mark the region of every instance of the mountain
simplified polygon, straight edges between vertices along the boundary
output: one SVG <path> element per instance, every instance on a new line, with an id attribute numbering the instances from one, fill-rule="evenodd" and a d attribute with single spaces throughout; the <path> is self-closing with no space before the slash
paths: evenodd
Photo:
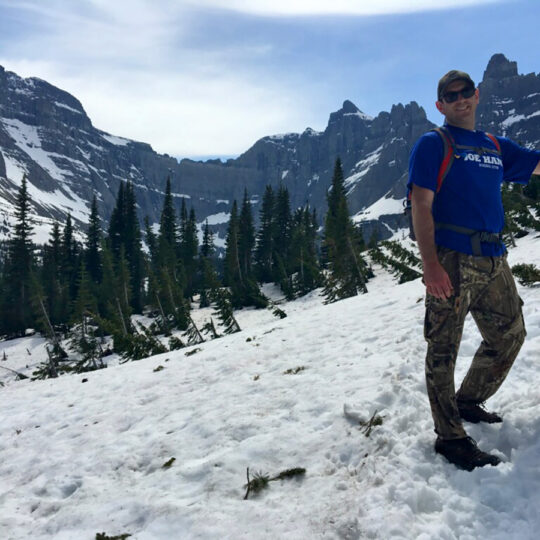
<path id="1" fill-rule="evenodd" d="M 404 196 L 409 152 L 416 139 L 433 126 L 418 103 L 399 104 L 373 118 L 364 114 L 350 101 L 346 100 L 338 111 L 331 113 L 326 130 L 319 132 L 308 127 L 304 132 L 264 137 L 236 159 L 199 162 L 186 159 L 179 162 L 171 156 L 157 154 L 150 145 L 111 135 L 94 127 L 79 101 L 74 97 L 42 80 L 34 78 L 24 79 L 0 67 L 0 215 L 0 227 L 8 222 L 13 212 L 13 202 L 23 171 L 27 176 L 37 221 L 47 229 L 53 219 L 62 219 L 69 211 L 81 227 L 86 222 L 93 193 L 97 195 L 102 216 L 106 220 L 110 217 L 120 181 L 130 180 L 134 183 L 141 217 L 149 216 L 151 222 L 158 222 L 166 177 L 171 176 L 173 193 L 179 206 L 182 199 L 195 208 L 200 223 L 207 219 L 222 235 L 233 199 L 240 200 L 246 188 L 255 206 L 255 214 L 266 184 L 278 185 L 282 183 L 289 189 L 292 205 L 298 206 L 308 202 L 323 216 L 335 158 L 341 157 L 346 178 L 350 211 L 356 221 L 364 223 L 366 237 L 376 226 L 381 236 L 387 236 L 402 223 L 402 201 Z M 480 84 L 481 102 L 478 111 L 478 124 L 480 128 L 509 136 L 528 146 L 540 147 L 540 75 L 519 75 L 516 63 L 497 53 L 491 58 Z"/>
<path id="2" fill-rule="evenodd" d="M 523 145 L 532 148 L 540 149 L 540 75 L 533 73 L 522 75 L 518 74 L 517 62 L 509 61 L 503 54 L 496 54 L 490 60 L 479 85 L 480 97 L 480 103 L 477 110 L 478 127 L 486 131 L 506 136 Z"/>

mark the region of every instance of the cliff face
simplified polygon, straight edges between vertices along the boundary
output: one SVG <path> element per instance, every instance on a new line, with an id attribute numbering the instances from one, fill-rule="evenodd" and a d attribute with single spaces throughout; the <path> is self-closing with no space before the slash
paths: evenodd
<path id="1" fill-rule="evenodd" d="M 97 195 L 104 217 L 110 215 L 120 181 L 130 179 L 139 186 L 137 194 L 142 208 L 149 209 L 158 204 L 161 197 L 155 188 L 165 179 L 169 169 L 179 166 L 173 158 L 156 154 L 149 145 L 111 136 L 93 127 L 80 102 L 69 94 L 39 79 L 23 79 L 0 68 L 0 150 L 2 157 L 0 168 L 0 198 L 10 201 L 24 172 L 27 176 L 36 214 L 44 218 L 63 219 L 68 211 L 81 223 L 85 221 L 93 194 Z"/>
<path id="2" fill-rule="evenodd" d="M 503 54 L 496 54 L 491 59 L 484 73 L 483 80 L 479 85 L 480 95 L 480 103 L 477 110 L 478 128 L 506 136 L 521 144 L 534 148 L 540 148 L 540 76 L 533 73 L 522 75 L 518 74 L 517 63 L 509 61 Z"/>
<path id="3" fill-rule="evenodd" d="M 196 186 L 196 178 L 203 178 L 211 193 L 230 200 L 241 198 L 245 185 L 255 201 L 261 197 L 266 184 L 278 185 L 282 183 L 290 192 L 292 205 L 299 206 L 308 203 L 322 216 L 326 207 L 326 194 L 330 184 L 336 158 L 341 158 L 345 175 L 350 209 L 353 216 L 385 196 L 401 199 L 405 196 L 406 174 L 410 149 L 418 137 L 434 126 L 427 120 L 424 110 L 415 103 L 394 106 L 390 113 L 384 112 L 373 118 L 366 116 L 351 101 L 345 101 L 341 109 L 331 114 L 326 129 L 321 133 L 308 128 L 301 134 L 289 134 L 264 137 L 238 158 L 223 165 L 182 161 L 180 165 L 180 177 L 184 184 Z M 226 183 L 221 180 L 224 174 L 229 175 Z M 213 190 L 212 185 L 220 185 L 220 191 Z"/>
<path id="4" fill-rule="evenodd" d="M 13 209 L 12 203 L 23 174 L 27 175 L 37 221 L 49 223 L 54 219 L 63 220 L 68 211 L 82 228 L 87 219 L 91 199 L 96 193 L 102 217 L 108 221 L 120 181 L 129 179 L 134 183 L 141 218 L 148 215 L 152 223 L 158 221 L 166 177 L 171 176 L 173 192 L 179 207 L 182 198 L 195 208 L 198 220 L 219 223 L 221 219 L 212 216 L 228 212 L 234 199 L 240 200 L 246 188 L 254 204 L 255 215 L 266 184 L 288 186 L 293 206 L 309 203 L 322 216 L 326 207 L 326 196 L 336 158 L 341 158 L 345 174 L 350 210 L 356 221 L 365 221 L 367 234 L 376 226 L 385 235 L 403 223 L 398 201 L 404 198 L 409 153 L 416 139 L 434 126 L 427 120 L 424 110 L 414 102 L 405 105 L 399 104 L 373 118 L 364 114 L 350 101 L 345 101 L 341 109 L 330 114 L 327 128 L 321 133 L 308 128 L 304 132 L 264 137 L 236 159 L 204 162 L 182 161 L 154 152 L 150 145 L 111 135 L 95 128 L 77 98 L 43 81 L 35 78 L 23 79 L 0 68 L 0 213 L 9 219 Z M 534 74 L 518 75 L 517 64 L 499 54 L 492 56 L 479 86 L 481 99 L 478 111 L 478 128 L 501 134 L 532 147 L 540 147 L 540 77 Z M 373 205 L 387 209 L 373 213 Z"/>

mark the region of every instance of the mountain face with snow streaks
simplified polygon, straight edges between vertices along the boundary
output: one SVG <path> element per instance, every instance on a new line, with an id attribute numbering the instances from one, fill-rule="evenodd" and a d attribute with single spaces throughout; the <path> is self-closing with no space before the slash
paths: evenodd
<path id="1" fill-rule="evenodd" d="M 108 134 L 94 127 L 80 102 L 68 93 L 36 78 L 24 79 L 0 67 L 0 226 L 12 218 L 14 199 L 23 174 L 27 175 L 36 220 L 47 228 L 54 219 L 62 221 L 69 212 L 81 228 L 87 221 L 92 196 L 96 194 L 102 218 L 109 220 L 120 182 L 130 180 L 134 184 L 141 219 L 147 215 L 152 223 L 159 221 L 165 180 L 170 177 L 178 209 L 183 199 L 194 208 L 199 222 L 209 218 L 216 230 L 223 232 L 233 199 L 240 200 L 246 188 L 253 202 L 256 215 L 266 184 L 287 186 L 293 207 L 309 203 L 321 218 L 326 208 L 326 198 L 336 157 L 340 157 L 343 165 L 350 210 L 356 222 L 363 223 L 366 237 L 376 228 L 382 238 L 404 224 L 400 205 L 405 195 L 409 151 L 422 133 L 434 127 L 418 103 L 399 104 L 373 118 L 364 114 L 349 100 L 344 101 L 342 108 L 330 114 L 328 123 L 323 132 L 307 128 L 304 132 L 263 137 L 236 159 L 201 162 L 185 159 L 179 162 L 173 157 L 158 154 L 147 144 Z M 478 110 L 478 127 L 496 134 L 505 135 L 527 146 L 540 148 L 540 76 L 533 74 L 519 75 L 516 63 L 497 53 L 490 61 L 479 85 L 481 100 Z"/>
<path id="2" fill-rule="evenodd" d="M 540 148 L 540 76 L 533 73 L 518 75 L 517 63 L 508 60 L 501 54 L 496 54 L 491 59 L 484 73 L 483 80 L 479 85 L 480 101 L 477 111 L 480 129 L 505 136 L 525 146 L 532 148 Z"/>

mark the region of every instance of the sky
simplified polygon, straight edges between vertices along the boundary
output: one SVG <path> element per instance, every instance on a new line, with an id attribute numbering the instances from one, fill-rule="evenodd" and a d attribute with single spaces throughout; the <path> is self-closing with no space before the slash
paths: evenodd
<path id="1" fill-rule="evenodd" d="M 117 0 L 0 0 L 0 65 L 24 77 L 38 76 L 78 97 L 95 127 L 110 133 L 151 144 L 156 151 L 180 158 L 230 157 L 241 154 L 265 135 L 303 131 L 308 127 L 322 132 L 326 127 L 330 113 L 339 109 L 346 98 L 373 117 L 397 104 L 415 101 L 425 108 L 428 118 L 436 123 L 441 119 L 434 105 L 437 80 L 448 70 L 457 68 L 469 72 L 475 81 L 480 81 L 491 55 L 501 53 L 517 63 L 519 73 L 540 72 L 537 54 L 540 43 L 538 27 L 540 3 L 536 0 L 353 0 Z"/>

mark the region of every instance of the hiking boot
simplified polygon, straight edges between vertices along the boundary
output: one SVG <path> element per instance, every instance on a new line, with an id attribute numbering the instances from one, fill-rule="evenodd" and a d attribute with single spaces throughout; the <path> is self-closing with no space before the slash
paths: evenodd
<path id="1" fill-rule="evenodd" d="M 486 423 L 499 423 L 503 421 L 501 416 L 494 412 L 487 411 L 481 403 L 457 401 L 458 408 L 461 418 L 466 421 L 473 423 L 485 422 Z"/>
<path id="2" fill-rule="evenodd" d="M 478 448 L 475 441 L 470 436 L 465 438 L 446 440 L 438 438 L 435 443 L 435 451 L 445 457 L 449 462 L 454 464 L 458 468 L 470 471 L 477 467 L 482 467 L 486 465 L 490 465 L 494 466 L 498 465 L 501 461 L 497 456 L 484 452 Z"/>

